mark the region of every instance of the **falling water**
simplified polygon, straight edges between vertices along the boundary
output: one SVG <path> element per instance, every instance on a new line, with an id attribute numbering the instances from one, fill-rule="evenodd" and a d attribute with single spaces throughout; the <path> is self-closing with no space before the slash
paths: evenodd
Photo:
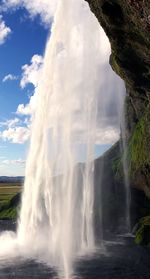
<path id="1" fill-rule="evenodd" d="M 26 166 L 25 182 L 20 215 L 14 249 L 16 251 L 16 244 L 21 248 L 17 248 L 29 255 L 46 259 L 50 264 L 64 269 L 67 279 L 72 267 L 73 259 L 81 253 L 92 251 L 95 245 L 93 226 L 93 215 L 94 193 L 93 185 L 94 165 L 94 148 L 95 144 L 109 141 L 110 136 L 114 138 L 114 143 L 118 138 L 118 121 L 116 130 L 112 128 L 114 124 L 118 104 L 114 96 L 116 89 L 116 84 L 122 82 L 112 71 L 109 65 L 110 44 L 104 32 L 84 0 L 60 0 L 55 15 L 50 37 L 47 43 L 42 74 L 36 92 L 36 109 L 33 118 L 30 148 Z M 107 111 L 111 112 L 111 122 L 107 123 Z M 84 159 L 84 165 L 80 168 L 77 162 Z M 82 159 L 83 148 L 85 153 Z M 115 102 L 115 108 L 111 108 Z M 3 238 L 7 239 L 6 234 Z"/>
<path id="2" fill-rule="evenodd" d="M 19 243 L 23 246 L 32 247 L 34 253 L 48 253 L 49 260 L 53 265 L 62 266 L 68 275 L 72 259 L 81 251 L 90 250 L 94 249 L 93 217 L 93 165 L 95 136 L 96 114 L 96 95 L 99 89 L 98 74 L 100 55 L 100 41 L 101 35 L 99 26 L 96 20 L 90 11 L 87 4 L 80 0 L 62 0 L 59 5 L 56 13 L 51 35 L 48 41 L 45 53 L 43 72 L 37 91 L 37 105 L 33 123 L 30 148 L 26 169 L 26 175 L 18 233 Z M 82 142 L 86 150 L 86 162 L 84 167 L 82 183 L 79 184 L 76 168 L 78 149 Z"/>
<path id="3" fill-rule="evenodd" d="M 128 166 L 127 147 L 127 140 L 125 132 L 126 130 L 125 117 L 125 113 L 123 110 L 122 117 L 121 125 L 122 137 L 121 136 L 122 143 L 122 147 L 123 159 L 122 157 L 123 163 L 123 169 L 124 177 L 125 195 L 125 223 L 126 227 L 125 229 L 127 234 L 131 233 L 131 225 L 130 214 L 130 210 L 131 196 L 130 189 L 129 172 Z"/>

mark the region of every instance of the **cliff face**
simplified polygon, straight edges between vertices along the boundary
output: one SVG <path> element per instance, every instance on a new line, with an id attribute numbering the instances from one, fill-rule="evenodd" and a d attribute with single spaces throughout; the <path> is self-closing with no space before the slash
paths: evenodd
<path id="1" fill-rule="evenodd" d="M 128 159 L 130 179 L 133 187 L 144 191 L 146 195 L 150 198 L 150 184 L 149 180 L 150 176 L 150 89 L 150 38 L 149 34 L 150 30 L 150 2 L 142 0 L 87 0 L 93 13 L 94 13 L 101 25 L 104 29 L 111 43 L 112 53 L 110 59 L 110 63 L 113 69 L 125 82 L 127 91 L 126 104 L 126 139 L 128 143 Z"/>
<path id="2" fill-rule="evenodd" d="M 147 3 L 150 1 L 138 0 L 134 1 L 134 0 L 87 0 L 92 10 L 96 16 L 99 21 L 101 25 L 104 29 L 110 41 L 112 49 L 112 54 L 110 58 L 110 62 L 114 70 L 125 80 L 127 87 L 129 93 L 131 98 L 133 97 L 134 101 L 132 104 L 135 115 L 135 120 L 141 116 L 141 111 L 137 108 L 139 107 L 137 103 L 138 102 L 140 106 L 148 105 L 150 100 L 148 95 L 149 83 L 150 72 L 149 71 L 150 61 L 149 54 L 150 41 L 149 37 L 150 9 L 150 4 Z M 132 96 L 133 92 L 137 94 L 135 99 L 135 95 Z"/>
<path id="3" fill-rule="evenodd" d="M 126 126 L 125 129 L 125 139 L 127 143 L 127 159 L 131 190 L 131 219 L 132 227 L 140 220 L 136 236 L 136 243 L 150 243 L 150 156 L 150 35 L 150 2 L 146 0 L 85 0 L 89 3 L 91 10 L 95 15 L 109 38 L 111 45 L 112 53 L 110 57 L 110 63 L 113 70 L 125 81 L 127 96 L 126 94 L 125 111 Z M 116 155 L 110 150 L 111 157 L 111 161 L 109 160 L 109 151 L 105 157 L 106 166 L 111 170 L 111 181 L 110 183 L 110 173 L 108 174 L 109 178 L 102 180 L 106 191 L 111 191 L 110 197 L 106 202 L 109 207 L 108 201 L 114 196 L 116 203 L 116 195 L 112 194 L 114 190 L 115 194 L 123 181 L 123 177 L 122 162 L 123 154 L 118 154 L 118 160 L 115 159 Z M 119 194 L 118 202 L 123 196 Z M 110 212 L 108 215 L 113 216 Z M 119 212 L 121 207 L 118 207 Z M 113 207 L 117 211 L 117 208 Z"/>

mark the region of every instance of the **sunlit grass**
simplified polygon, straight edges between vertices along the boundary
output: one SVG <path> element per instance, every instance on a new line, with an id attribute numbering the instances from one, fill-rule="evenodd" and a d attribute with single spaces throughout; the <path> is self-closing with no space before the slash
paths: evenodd
<path id="1" fill-rule="evenodd" d="M 17 209 L 15 208 L 11 208 L 10 206 L 10 202 L 13 197 L 17 194 L 21 192 L 21 183 L 19 186 L 19 182 L 16 186 L 16 183 L 0 183 L 0 219 L 7 218 L 15 218 Z"/>

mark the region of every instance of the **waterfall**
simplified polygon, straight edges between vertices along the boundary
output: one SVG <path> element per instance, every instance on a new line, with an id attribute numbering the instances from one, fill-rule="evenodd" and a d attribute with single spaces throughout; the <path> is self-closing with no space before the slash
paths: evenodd
<path id="1" fill-rule="evenodd" d="M 51 264 L 63 267 L 67 274 L 73 258 L 81 252 L 92 250 L 94 246 L 93 219 L 93 204 L 94 200 L 93 187 L 93 176 L 94 170 L 93 165 L 96 122 L 97 100 L 96 96 L 98 92 L 100 84 L 99 77 L 99 64 L 103 59 L 103 53 L 100 49 L 103 36 L 103 31 L 100 29 L 97 21 L 90 11 L 86 2 L 79 0 L 64 0 L 59 3 L 55 17 L 50 38 L 47 43 L 44 60 L 43 73 L 37 89 L 37 105 L 32 126 L 32 131 L 30 147 L 26 167 L 25 182 L 20 217 L 17 234 L 20 245 L 31 247 L 34 253 L 44 253 L 46 249 Z M 77 158 L 82 143 L 86 151 L 84 167 L 82 171 L 82 183 L 79 184 L 78 173 Z"/>
<path id="2" fill-rule="evenodd" d="M 59 0 L 50 36 L 47 43 L 45 53 L 43 71 L 35 94 L 37 102 L 32 124 L 30 146 L 26 166 L 25 180 L 20 215 L 14 248 L 15 252 L 18 244 L 20 250 L 29 256 L 45 259 L 52 265 L 64 269 L 67 279 L 71 271 L 73 260 L 81 253 L 92 252 L 95 246 L 93 223 L 94 193 L 93 183 L 94 175 L 94 152 L 95 144 L 108 143 L 111 136 L 114 143 L 119 137 L 120 115 L 116 112 L 122 98 L 118 96 L 118 90 L 122 92 L 122 82 L 112 70 L 109 64 L 110 44 L 104 32 L 95 17 L 91 12 L 87 3 L 83 0 Z M 81 165 L 77 162 L 83 159 L 85 164 Z M 112 128 L 117 119 L 118 123 L 115 128 Z M 110 114 L 108 122 L 107 116 L 108 110 Z M 116 88 L 116 84 L 120 84 L 119 89 Z M 81 157 L 84 149 L 84 157 Z"/>

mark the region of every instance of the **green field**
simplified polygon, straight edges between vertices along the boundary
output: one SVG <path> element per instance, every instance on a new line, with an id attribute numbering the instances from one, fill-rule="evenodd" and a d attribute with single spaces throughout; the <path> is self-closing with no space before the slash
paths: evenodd
<path id="1" fill-rule="evenodd" d="M 15 183 L 0 183 L 0 219 L 4 219 L 15 218 L 18 210 L 16 207 L 11 207 L 10 205 L 12 198 L 16 196 L 16 194 L 20 193 L 22 189 L 21 184 L 16 185 Z"/>
<path id="2" fill-rule="evenodd" d="M 21 186 L 19 185 L 14 184 L 10 184 L 0 183 L 0 206 L 5 203 L 11 200 L 13 196 L 20 192 L 21 192 Z"/>

